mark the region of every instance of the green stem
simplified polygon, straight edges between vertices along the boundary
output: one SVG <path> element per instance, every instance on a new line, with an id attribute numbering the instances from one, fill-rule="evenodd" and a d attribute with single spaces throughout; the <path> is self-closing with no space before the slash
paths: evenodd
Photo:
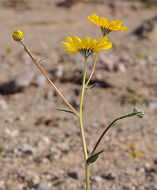
<path id="1" fill-rule="evenodd" d="M 81 137 L 83 149 L 84 154 L 85 166 L 85 170 L 86 186 L 86 190 L 90 190 L 89 174 L 89 164 L 86 163 L 86 161 L 88 157 L 86 144 L 85 139 L 83 124 L 82 117 L 82 112 L 83 100 L 85 88 L 86 71 L 87 69 L 87 58 L 85 58 L 84 73 L 82 85 L 81 95 L 80 99 L 79 114 L 78 116 L 80 128 Z"/>
<path id="2" fill-rule="evenodd" d="M 136 115 L 138 114 L 134 112 L 129 114 L 128 114 L 124 116 L 117 118 L 111 122 L 101 135 L 95 145 L 91 153 L 92 156 L 95 152 L 95 151 L 97 148 L 100 142 L 106 133 L 110 128 L 113 124 L 114 124 L 119 120 L 129 117 L 131 117 L 135 115 Z"/>
<path id="3" fill-rule="evenodd" d="M 88 157 L 86 145 L 84 131 L 83 127 L 82 114 L 83 98 L 84 97 L 85 85 L 86 72 L 87 68 L 87 59 L 85 59 L 84 72 L 82 87 L 81 95 L 80 99 L 79 114 L 78 118 L 79 120 L 80 130 L 82 143 L 84 155 L 85 162 L 86 161 Z"/>
<path id="4" fill-rule="evenodd" d="M 90 164 L 85 163 L 87 164 L 85 166 L 86 180 L 86 190 L 90 190 L 90 177 L 89 179 L 90 175 Z"/>
<path id="5" fill-rule="evenodd" d="M 91 79 L 95 69 L 95 67 L 97 60 L 99 52 L 97 52 L 94 62 L 92 70 L 90 74 L 89 78 L 86 83 L 86 85 L 87 87 Z"/>

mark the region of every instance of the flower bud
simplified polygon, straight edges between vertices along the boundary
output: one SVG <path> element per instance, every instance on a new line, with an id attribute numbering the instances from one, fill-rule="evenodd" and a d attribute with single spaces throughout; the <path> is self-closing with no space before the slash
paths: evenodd
<path id="1" fill-rule="evenodd" d="M 15 30 L 12 35 L 13 39 L 16 41 L 21 41 L 23 36 L 23 35 L 22 31 L 18 30 Z"/>
<path id="2" fill-rule="evenodd" d="M 140 118 L 143 118 L 144 116 L 144 110 L 143 109 L 139 109 L 136 107 L 134 107 L 133 110 L 134 113 L 136 113 L 136 116 Z"/>

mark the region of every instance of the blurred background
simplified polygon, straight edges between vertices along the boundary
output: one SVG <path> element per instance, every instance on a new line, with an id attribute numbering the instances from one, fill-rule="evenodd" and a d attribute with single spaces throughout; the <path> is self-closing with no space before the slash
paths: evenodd
<path id="1" fill-rule="evenodd" d="M 122 20 L 123 26 L 127 26 L 128 30 L 123 32 L 112 32 L 107 36 L 113 44 L 113 48 L 100 52 L 95 72 L 90 84 L 98 83 L 97 87 L 85 92 L 84 105 L 84 121 L 87 145 L 89 153 L 106 126 L 115 118 L 131 112 L 135 105 L 145 110 L 145 115 L 143 119 L 135 118 L 127 119 L 119 123 L 110 130 L 99 146 L 99 150 L 105 150 L 98 160 L 91 168 L 91 189 L 116 190 L 157 190 L 157 106 L 157 0 L 43 0 L 0 0 L 0 96 L 0 190 L 81 190 L 85 188 L 83 154 L 78 123 L 77 119 L 73 115 L 59 112 L 55 108 L 66 108 L 66 106 L 38 71 L 20 45 L 12 40 L 12 31 L 19 29 L 23 31 L 25 43 L 31 51 L 37 61 L 42 60 L 41 65 L 60 90 L 74 107 L 78 109 L 84 63 L 81 55 L 71 55 L 65 52 L 61 42 L 68 36 L 79 36 L 77 37 L 89 36 L 98 40 L 102 36 L 99 27 L 89 22 L 87 17 L 93 13 L 111 20 Z M 88 63 L 88 77 L 92 66 L 94 56 L 90 56 Z"/>

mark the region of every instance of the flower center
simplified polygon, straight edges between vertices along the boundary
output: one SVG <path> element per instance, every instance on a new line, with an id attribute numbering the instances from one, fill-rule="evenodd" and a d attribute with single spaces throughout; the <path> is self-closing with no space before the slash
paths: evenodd
<path id="1" fill-rule="evenodd" d="M 104 36 L 111 32 L 111 30 L 103 27 L 101 27 L 101 32 L 102 30 L 103 36 Z"/>
<path id="2" fill-rule="evenodd" d="M 87 49 L 89 50 L 85 49 L 80 49 L 79 51 L 85 58 L 89 58 L 87 57 L 93 53 L 93 51 L 89 49 Z"/>

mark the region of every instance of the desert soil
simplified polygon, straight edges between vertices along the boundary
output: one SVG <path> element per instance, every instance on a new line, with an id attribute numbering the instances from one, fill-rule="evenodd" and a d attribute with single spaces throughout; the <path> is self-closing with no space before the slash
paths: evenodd
<path id="1" fill-rule="evenodd" d="M 95 13 L 110 20 L 120 19 L 129 28 L 125 32 L 112 32 L 107 36 L 113 44 L 113 49 L 101 51 L 91 83 L 97 83 L 97 87 L 85 92 L 83 116 L 86 140 L 89 153 L 106 126 L 115 118 L 131 112 L 135 105 L 145 110 L 145 115 L 143 119 L 135 117 L 126 119 L 114 126 L 104 137 L 97 151 L 104 149 L 104 152 L 95 163 L 91 164 L 91 189 L 116 190 L 157 190 L 157 82 L 157 18 L 157 8 L 148 6 L 138 1 L 128 1 L 122 0 L 94 2 L 77 2 L 69 8 L 55 5 L 62 1 L 48 0 L 10 1 L 0 1 L 0 18 L 1 22 L 0 29 L 0 134 L 0 190 L 64 190 L 85 189 L 83 152 L 81 144 L 80 133 L 77 118 L 72 114 L 56 111 L 57 107 L 67 109 L 67 107 L 41 75 L 39 71 L 33 64 L 20 45 L 12 40 L 12 32 L 16 29 L 22 30 L 24 34 L 24 40 L 36 60 L 45 59 L 40 63 L 58 88 L 75 108 L 78 109 L 84 64 L 81 55 L 72 55 L 65 53 L 61 43 L 67 36 L 89 36 L 98 40 L 101 36 L 101 31 L 97 26 L 87 20 L 87 16 Z M 92 66 L 94 56 L 90 57 L 88 64 L 88 77 Z M 144 27 L 138 35 L 134 34 L 139 27 Z M 22 87 L 18 86 L 21 82 Z"/>

